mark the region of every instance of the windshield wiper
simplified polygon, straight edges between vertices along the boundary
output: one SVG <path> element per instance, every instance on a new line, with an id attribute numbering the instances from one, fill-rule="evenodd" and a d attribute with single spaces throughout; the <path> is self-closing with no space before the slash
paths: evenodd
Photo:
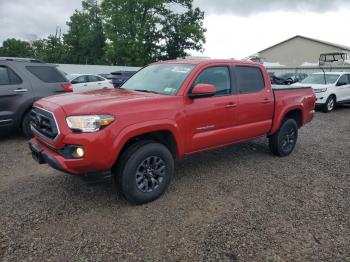
<path id="1" fill-rule="evenodd" d="M 158 92 L 154 91 L 147 90 L 143 89 L 135 89 L 135 91 L 143 92 L 147 93 L 160 94 Z"/>

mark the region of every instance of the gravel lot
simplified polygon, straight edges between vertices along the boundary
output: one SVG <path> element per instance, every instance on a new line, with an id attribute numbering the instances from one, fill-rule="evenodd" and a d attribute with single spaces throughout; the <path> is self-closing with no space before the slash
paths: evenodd
<path id="1" fill-rule="evenodd" d="M 350 261 L 350 107 L 343 107 L 330 114 L 317 113 L 313 123 L 302 129 L 298 145 L 294 153 L 286 158 L 276 158 L 269 153 L 266 140 L 260 140 L 193 156 L 180 161 L 177 165 L 175 177 L 165 195 L 153 203 L 141 206 L 132 206 L 115 194 L 114 189 L 108 182 L 88 183 L 76 177 L 65 175 L 46 166 L 39 166 L 31 158 L 26 141 L 19 136 L 8 136 L 0 139 L 0 260 L 7 261 L 140 261 L 325 261 Z"/>

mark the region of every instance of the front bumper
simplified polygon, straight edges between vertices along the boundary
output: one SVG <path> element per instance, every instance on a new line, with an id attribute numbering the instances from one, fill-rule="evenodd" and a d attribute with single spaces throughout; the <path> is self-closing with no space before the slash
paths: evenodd
<path id="1" fill-rule="evenodd" d="M 32 153 L 32 158 L 40 164 L 47 164 L 53 168 L 62 171 L 67 172 L 60 163 L 55 156 L 51 155 L 37 144 L 35 142 L 31 141 L 29 141 L 29 147 Z"/>
<path id="2" fill-rule="evenodd" d="M 320 93 L 316 93 L 316 105 L 321 105 L 325 104 L 328 97 L 326 93 L 327 92 L 324 92 Z"/>
<path id="3" fill-rule="evenodd" d="M 85 150 L 86 153 L 84 157 L 80 158 L 68 158 L 63 154 L 64 150 L 58 150 L 48 145 L 42 141 L 36 138 L 29 141 L 29 146 L 32 153 L 32 157 L 40 164 L 47 164 L 53 168 L 70 174 L 77 175 L 95 173 L 106 172 L 110 171 L 114 163 L 114 157 L 111 157 L 112 155 L 105 145 L 98 142 L 82 144 L 82 146 Z"/>

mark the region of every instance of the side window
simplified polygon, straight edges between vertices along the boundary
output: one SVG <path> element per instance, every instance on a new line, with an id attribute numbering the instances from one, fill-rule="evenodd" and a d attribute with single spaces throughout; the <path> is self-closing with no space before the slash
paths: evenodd
<path id="1" fill-rule="evenodd" d="M 77 84 L 86 83 L 87 81 L 86 82 L 86 78 L 83 74 L 82 76 L 80 76 L 76 78 L 72 81 L 73 84 Z"/>
<path id="2" fill-rule="evenodd" d="M 88 82 L 97 82 L 102 80 L 98 80 L 100 79 L 96 76 L 94 75 L 88 75 L 87 78 L 88 78 Z"/>
<path id="3" fill-rule="evenodd" d="M 97 76 L 96 76 L 99 82 L 100 81 L 105 81 L 105 79 L 101 77 Z"/>
<path id="4" fill-rule="evenodd" d="M 343 77 L 342 75 L 338 81 L 338 84 L 342 83 L 340 84 L 344 85 L 348 85 L 349 84 L 349 80 L 348 75 L 343 75 Z"/>
<path id="5" fill-rule="evenodd" d="M 261 91 L 265 86 L 264 79 L 261 70 L 257 67 L 241 66 L 237 66 L 236 69 L 236 74 L 238 83 L 239 91 L 241 94 L 245 94 L 254 93 Z"/>
<path id="6" fill-rule="evenodd" d="M 0 66 L 0 85 L 10 85 L 21 84 L 22 82 L 21 78 L 11 69 L 5 66 Z"/>
<path id="7" fill-rule="evenodd" d="M 231 93 L 230 73 L 228 67 L 209 67 L 211 68 L 204 69 L 197 78 L 194 83 L 194 85 L 201 84 L 211 84 L 215 86 L 217 91 L 215 96 L 219 96 L 230 95 Z"/>
<path id="8" fill-rule="evenodd" d="M 55 67 L 51 66 L 26 66 L 26 69 L 42 81 L 48 83 L 54 83 L 63 82 L 67 82 L 67 80 L 65 78 Z"/>

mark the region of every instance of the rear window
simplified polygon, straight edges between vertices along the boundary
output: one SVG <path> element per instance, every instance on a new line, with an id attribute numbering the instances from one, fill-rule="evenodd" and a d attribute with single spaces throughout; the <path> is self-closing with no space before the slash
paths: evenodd
<path id="1" fill-rule="evenodd" d="M 256 67 L 241 66 L 237 66 L 239 67 L 236 67 L 236 72 L 239 89 L 239 92 L 243 94 L 254 93 L 258 92 L 263 89 L 265 85 L 264 83 L 264 79 L 260 69 Z"/>
<path id="2" fill-rule="evenodd" d="M 48 83 L 67 82 L 67 81 L 63 75 L 54 67 L 50 66 L 26 66 L 27 70 L 38 78 L 42 81 Z"/>

